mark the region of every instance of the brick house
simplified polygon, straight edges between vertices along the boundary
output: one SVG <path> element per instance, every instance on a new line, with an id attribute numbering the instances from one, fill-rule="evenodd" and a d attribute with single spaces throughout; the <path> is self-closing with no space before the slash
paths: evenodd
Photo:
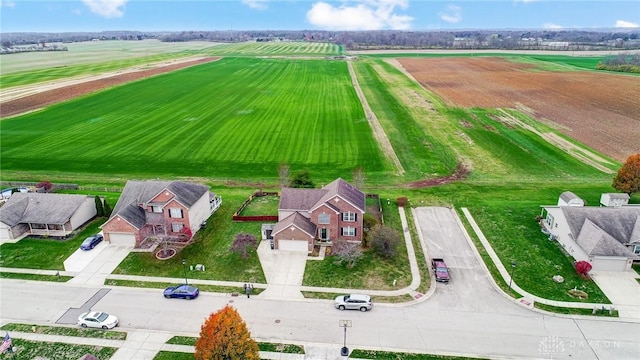
<path id="1" fill-rule="evenodd" d="M 329 244 L 338 239 L 358 243 L 362 240 L 363 218 L 366 208 L 365 194 L 339 177 L 338 179 L 319 189 L 282 188 L 278 212 L 278 222 L 275 226 L 272 233 L 275 249 L 293 251 L 302 251 L 311 252 L 316 242 Z"/>
<path id="2" fill-rule="evenodd" d="M 163 181 L 149 180 L 147 181 L 128 181 L 109 219 L 102 227 L 105 240 L 111 243 L 137 247 L 146 239 L 150 237 L 177 237 L 181 235 L 184 228 L 189 228 L 194 235 L 202 225 L 220 206 L 222 201 L 220 197 L 209 191 L 209 187 L 204 185 L 180 181 Z"/>

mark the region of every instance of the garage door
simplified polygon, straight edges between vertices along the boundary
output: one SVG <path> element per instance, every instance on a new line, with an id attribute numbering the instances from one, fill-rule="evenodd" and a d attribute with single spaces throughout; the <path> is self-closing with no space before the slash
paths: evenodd
<path id="1" fill-rule="evenodd" d="M 280 250 L 287 251 L 291 251 L 308 252 L 308 245 L 306 241 L 302 240 L 279 240 L 278 243 L 278 249 Z"/>
<path id="2" fill-rule="evenodd" d="M 12 237 L 10 235 L 9 230 L 10 229 L 2 227 L 4 228 L 0 228 L 0 239 L 7 240 L 12 239 Z"/>
<path id="3" fill-rule="evenodd" d="M 627 258 L 595 258 L 592 263 L 593 267 L 593 270 L 600 271 L 627 271 Z"/>
<path id="4" fill-rule="evenodd" d="M 109 233 L 109 235 L 110 243 L 114 245 L 121 245 L 129 247 L 135 247 L 135 237 L 133 234 L 121 233 Z"/>

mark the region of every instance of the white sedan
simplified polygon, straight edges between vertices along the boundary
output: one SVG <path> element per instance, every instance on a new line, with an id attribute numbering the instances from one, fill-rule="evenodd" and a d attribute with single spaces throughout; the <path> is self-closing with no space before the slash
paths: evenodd
<path id="1" fill-rule="evenodd" d="M 116 316 L 103 312 L 92 311 L 81 314 L 78 319 L 78 325 L 84 328 L 91 327 L 96 328 L 109 329 L 113 328 L 118 325 L 118 319 Z"/>

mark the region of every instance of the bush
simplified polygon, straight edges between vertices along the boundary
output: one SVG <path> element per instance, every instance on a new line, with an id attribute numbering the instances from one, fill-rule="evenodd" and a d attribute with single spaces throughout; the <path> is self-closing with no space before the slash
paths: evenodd
<path id="1" fill-rule="evenodd" d="M 333 253 L 335 257 L 335 265 L 341 265 L 342 263 L 346 263 L 348 268 L 353 268 L 356 264 L 359 259 L 363 256 L 363 252 L 357 244 L 348 242 L 344 240 L 335 240 L 333 247 Z"/>
<path id="2" fill-rule="evenodd" d="M 575 268 L 577 272 L 581 275 L 585 277 L 588 276 L 588 272 L 592 269 L 592 265 L 589 262 L 582 260 L 579 261 L 575 263 Z"/>
<path id="3" fill-rule="evenodd" d="M 397 253 L 397 247 L 400 242 L 401 236 L 395 229 L 381 225 L 375 225 L 369 235 L 369 239 L 372 249 L 378 254 L 386 258 L 394 257 Z"/>
<path id="4" fill-rule="evenodd" d="M 400 197 L 398 198 L 397 199 L 397 204 L 399 207 L 403 207 L 407 204 L 408 200 L 408 198 L 406 197 Z"/>

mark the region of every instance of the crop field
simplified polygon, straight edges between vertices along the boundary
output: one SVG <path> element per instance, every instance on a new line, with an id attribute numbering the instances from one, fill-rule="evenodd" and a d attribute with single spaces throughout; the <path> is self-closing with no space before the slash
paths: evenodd
<path id="1" fill-rule="evenodd" d="M 185 56 L 195 52 L 199 53 L 220 44 L 202 41 L 176 42 L 162 42 L 158 40 L 150 39 L 149 40 L 133 41 L 110 40 L 106 41 L 93 41 L 57 44 L 61 46 L 66 46 L 69 51 L 30 52 L 4 55 L 0 56 L 1 65 L 0 76 L 18 72 L 23 72 L 53 68 L 67 68 L 79 65 L 95 65 L 100 63 L 105 66 L 105 58 L 115 66 L 119 64 L 135 62 L 141 59 L 145 60 L 163 58 L 170 58 L 172 54 L 181 54 Z"/>
<path id="2" fill-rule="evenodd" d="M 343 47 L 335 44 L 315 42 L 242 42 L 238 43 L 223 44 L 209 48 L 204 52 L 208 55 L 219 56 L 311 56 L 317 57 L 318 56 L 339 55 L 343 53 Z"/>
<path id="3" fill-rule="evenodd" d="M 373 173 L 385 171 L 388 166 L 381 156 L 351 82 L 345 61 L 226 58 L 221 60 L 121 86 L 52 106 L 44 110 L 1 121 L 2 163 L 3 177 L 9 172 L 40 171 L 46 173 L 125 175 L 132 177 L 183 176 L 234 179 L 276 178 L 278 164 L 288 162 L 293 172 L 308 167 L 316 178 L 333 179 L 361 166 Z"/>
<path id="4" fill-rule="evenodd" d="M 476 107 L 489 108 L 513 108 L 558 128 L 561 132 L 598 151 L 619 161 L 624 161 L 628 155 L 640 151 L 640 108 L 639 77 L 612 73 L 540 71 L 530 64 L 513 62 L 498 58 L 463 58 L 399 59 L 401 65 L 426 88 L 443 98 L 448 104 L 468 108 Z"/>

